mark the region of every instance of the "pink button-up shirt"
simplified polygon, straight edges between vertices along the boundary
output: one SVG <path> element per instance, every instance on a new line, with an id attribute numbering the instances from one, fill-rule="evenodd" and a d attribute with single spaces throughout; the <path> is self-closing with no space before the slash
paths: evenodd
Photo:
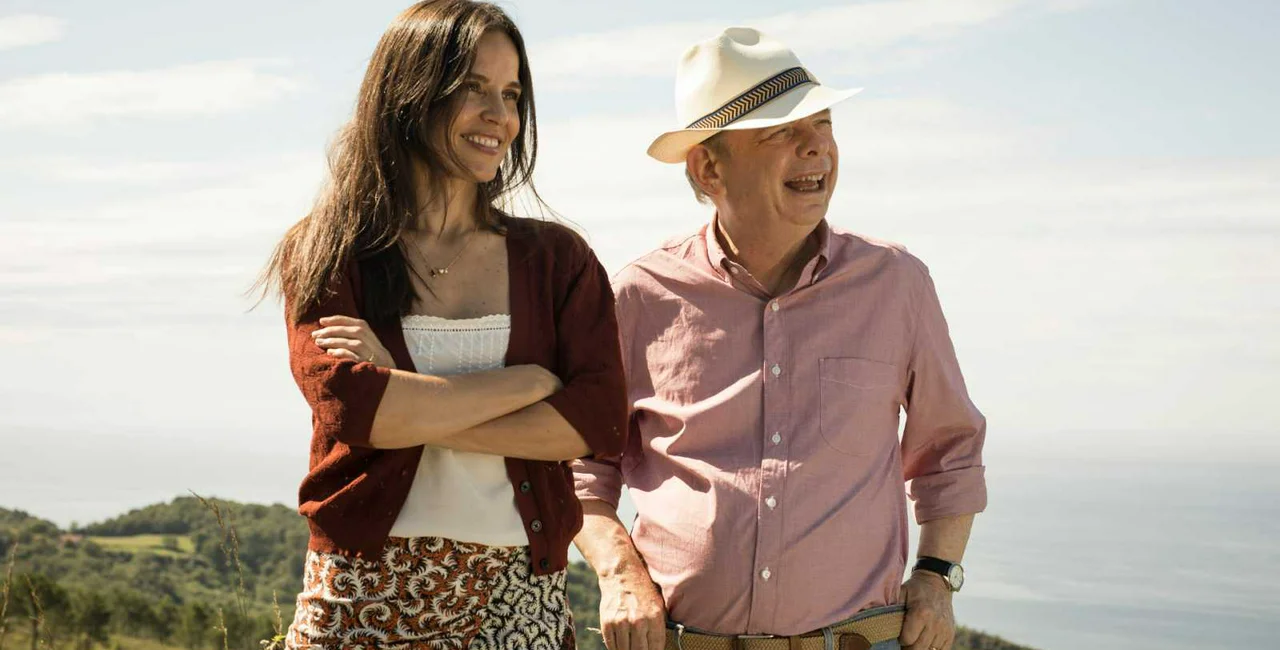
<path id="1" fill-rule="evenodd" d="M 833 230 L 824 223 L 818 228 L 819 246 L 794 288 L 773 298 L 740 266 L 727 259 L 709 225 L 630 264 L 613 279 L 631 408 L 629 444 L 619 463 L 574 461 L 578 497 L 616 504 L 625 482 L 638 512 L 631 536 L 666 601 L 670 620 L 723 634 L 800 634 L 843 620 L 865 608 L 896 603 L 905 568 L 908 542 L 905 479 L 918 521 L 979 512 L 987 503 L 982 461 L 985 421 L 968 396 L 927 267 L 900 247 Z M 900 411 L 907 413 L 903 436 L 898 436 Z"/>

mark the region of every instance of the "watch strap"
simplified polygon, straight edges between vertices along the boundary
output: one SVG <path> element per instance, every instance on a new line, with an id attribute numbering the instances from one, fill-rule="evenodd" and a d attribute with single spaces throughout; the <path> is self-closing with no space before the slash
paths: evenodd
<path id="1" fill-rule="evenodd" d="M 958 564 L 930 556 L 920 556 L 914 566 L 912 571 L 926 571 L 939 575 L 947 586 L 952 592 L 958 592 L 963 584 L 963 568 Z"/>
<path id="2" fill-rule="evenodd" d="M 951 567 L 955 564 L 935 557 L 925 556 L 920 556 L 914 566 L 912 571 L 923 570 L 938 574 L 946 578 L 949 576 Z"/>

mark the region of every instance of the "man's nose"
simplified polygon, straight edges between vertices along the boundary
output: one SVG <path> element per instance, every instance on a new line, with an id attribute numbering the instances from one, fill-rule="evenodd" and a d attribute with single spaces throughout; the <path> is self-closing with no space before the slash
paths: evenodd
<path id="1" fill-rule="evenodd" d="M 829 136 L 814 129 L 806 129 L 800 146 L 799 153 L 802 158 L 811 158 L 824 156 L 830 152 L 831 146 L 831 141 Z"/>

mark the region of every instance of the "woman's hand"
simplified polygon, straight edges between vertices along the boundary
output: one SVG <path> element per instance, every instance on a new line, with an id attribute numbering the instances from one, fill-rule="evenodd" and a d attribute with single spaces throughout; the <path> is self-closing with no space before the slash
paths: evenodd
<path id="1" fill-rule="evenodd" d="M 330 355 L 338 358 L 361 362 L 369 362 L 384 368 L 395 368 L 396 365 L 390 354 L 382 345 L 366 321 L 346 316 L 330 316 L 319 319 L 320 328 L 311 333 L 316 344 Z"/>

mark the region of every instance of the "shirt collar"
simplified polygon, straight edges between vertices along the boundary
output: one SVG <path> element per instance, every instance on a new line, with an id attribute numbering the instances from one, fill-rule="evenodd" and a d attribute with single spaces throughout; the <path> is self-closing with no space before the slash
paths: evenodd
<path id="1" fill-rule="evenodd" d="M 708 260 L 714 271 L 724 280 L 731 281 L 731 270 L 737 268 L 739 273 L 745 273 L 745 269 L 728 258 L 718 240 L 718 214 L 715 214 L 705 230 L 705 241 Z M 817 280 L 820 274 L 827 266 L 830 252 L 831 230 L 825 217 L 816 227 L 814 232 L 818 240 L 817 254 L 805 264 L 797 286 L 811 284 Z"/>
<path id="2" fill-rule="evenodd" d="M 723 279 L 728 279 L 728 270 L 732 263 L 728 258 L 718 240 L 718 213 L 705 228 L 705 241 L 709 263 L 715 272 Z"/>

